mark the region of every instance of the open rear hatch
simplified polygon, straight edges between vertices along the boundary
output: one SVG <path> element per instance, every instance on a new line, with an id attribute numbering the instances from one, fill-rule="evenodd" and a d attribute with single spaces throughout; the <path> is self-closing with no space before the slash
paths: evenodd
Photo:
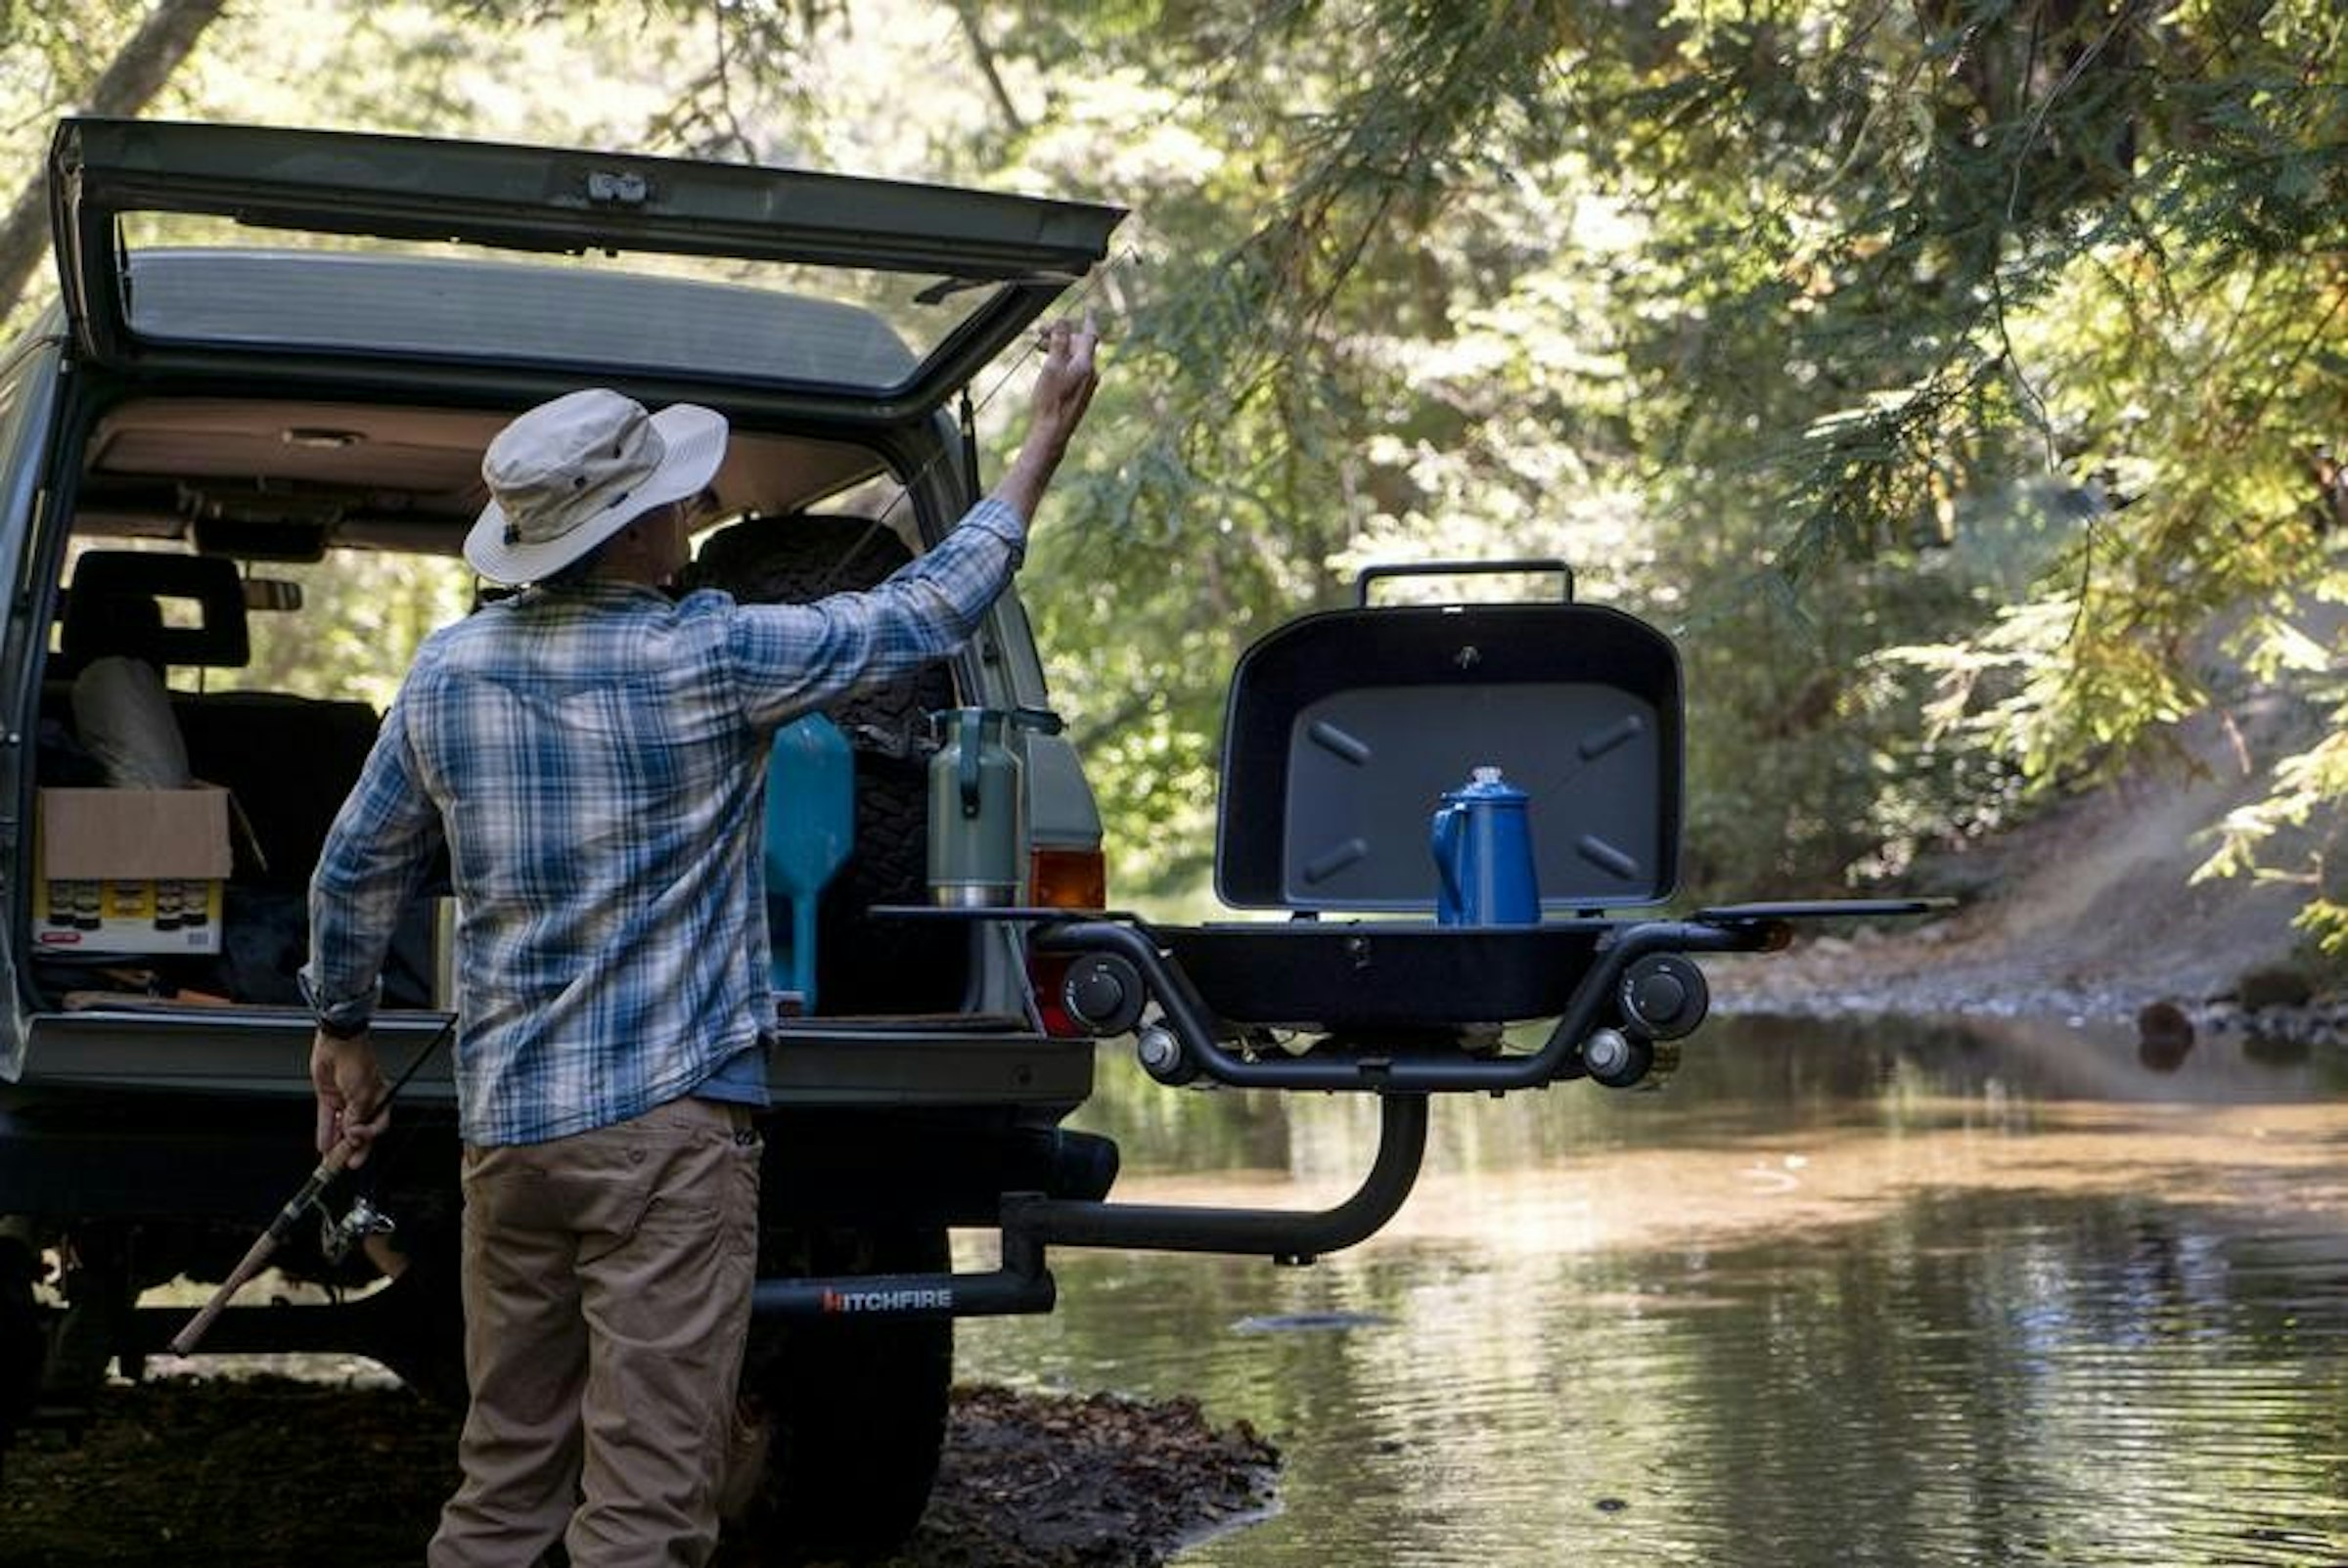
<path id="1" fill-rule="evenodd" d="M 49 161 L 53 226 L 67 310 L 82 350 L 105 363 L 222 369 L 257 351 L 281 367 L 310 349 L 322 360 L 367 359 L 409 368 L 455 364 L 558 372 L 629 363 L 664 384 L 820 395 L 827 414 L 886 425 L 933 409 L 1104 257 L 1121 208 L 801 171 L 532 147 L 243 126 L 68 118 L 58 127 Z M 494 296 L 473 287 L 434 315 L 429 290 L 375 306 L 369 292 L 387 255 L 511 265 L 513 288 Z M 708 290 L 691 308 L 645 319 L 623 280 L 643 272 L 703 280 Z M 195 290 L 199 252 L 246 250 L 254 287 L 234 298 Z"/>

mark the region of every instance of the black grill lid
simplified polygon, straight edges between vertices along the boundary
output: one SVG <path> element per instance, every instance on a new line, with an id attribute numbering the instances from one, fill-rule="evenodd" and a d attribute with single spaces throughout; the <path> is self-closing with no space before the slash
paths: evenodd
<path id="1" fill-rule="evenodd" d="M 1544 908 L 1574 910 L 1663 902 L 1676 886 L 1682 784 L 1682 696 L 1678 657 L 1667 638 L 1647 623 L 1610 608 L 1566 603 L 1367 607 L 1308 615 L 1275 630 L 1242 656 L 1228 695 L 1218 822 L 1216 886 L 1223 901 L 1239 908 L 1432 912 L 1437 894 L 1429 823 L 1445 792 L 1467 784 L 1475 766 L 1495 766 L 1529 797 L 1529 822 Z"/>

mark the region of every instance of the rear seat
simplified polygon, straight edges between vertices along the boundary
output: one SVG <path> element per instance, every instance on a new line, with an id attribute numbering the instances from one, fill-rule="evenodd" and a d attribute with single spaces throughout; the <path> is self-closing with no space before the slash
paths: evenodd
<path id="1" fill-rule="evenodd" d="M 173 690 L 168 695 L 195 779 L 227 788 L 239 812 L 228 916 L 233 959 L 239 920 L 270 926 L 265 962 L 241 963 L 243 1001 L 295 1001 L 291 972 L 306 940 L 301 901 L 331 824 L 360 771 L 379 730 L 380 718 L 368 703 L 245 691 L 209 693 Z M 244 586 L 234 562 L 224 558 L 163 553 L 92 551 L 78 560 L 60 622 L 60 644 L 44 684 L 43 714 L 70 724 L 71 680 L 94 659 L 113 655 L 144 659 L 160 670 L 244 668 L 251 660 Z M 195 606 L 194 625 L 187 614 L 165 615 L 163 605 Z"/>
<path id="2" fill-rule="evenodd" d="M 249 829 L 249 838 L 240 843 L 237 881 L 280 890 L 305 890 L 333 820 L 355 781 L 379 732 L 380 718 L 369 704 L 353 700 L 307 699 L 274 693 L 231 692 L 215 694 L 173 693 L 171 702 L 187 746 L 191 771 L 198 780 L 228 787 Z"/>
<path id="3" fill-rule="evenodd" d="M 237 883 L 282 890 L 305 888 L 334 815 L 351 786 L 378 731 L 379 715 L 363 701 L 310 699 L 276 693 L 172 691 L 169 698 L 195 778 L 229 789 L 250 829 L 240 836 Z M 113 654 L 142 659 L 158 669 L 243 669 L 251 657 L 243 585 L 233 561 L 224 558 L 143 552 L 91 552 L 81 556 L 68 593 L 52 685 L 66 685 L 93 659 Z M 166 604 L 194 606 L 197 624 L 167 624 Z"/>

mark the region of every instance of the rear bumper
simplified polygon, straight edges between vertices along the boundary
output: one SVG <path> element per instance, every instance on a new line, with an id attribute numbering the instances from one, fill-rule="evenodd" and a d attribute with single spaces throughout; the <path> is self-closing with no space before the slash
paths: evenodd
<path id="1" fill-rule="evenodd" d="M 769 1088 L 779 1105 L 1011 1105 L 1074 1107 L 1091 1094 L 1094 1053 L 1090 1040 L 1055 1040 L 999 1018 L 800 1019 L 785 1025 L 769 1053 Z M 216 1008 L 129 1004 L 33 1016 L 14 1093 L 18 1098 L 71 1093 L 165 1094 L 213 1100 L 310 1099 L 307 1063 L 313 1024 L 305 1011 L 284 1008 Z M 375 1038 L 389 1070 L 397 1071 L 412 1053 L 431 1049 L 445 1014 L 395 1012 L 378 1016 Z M 402 1096 L 402 1103 L 450 1105 L 454 1099 L 449 1063 L 445 1054 L 423 1064 Z"/>
<path id="2" fill-rule="evenodd" d="M 127 1008 L 36 1016 L 22 1076 L 0 1087 L 0 1212 L 58 1218 L 251 1223 L 275 1209 L 312 1162 L 313 1098 L 307 1074 L 311 1022 L 299 1009 Z M 770 1049 L 766 1188 L 770 1218 L 812 1223 L 910 1220 L 991 1224 L 1004 1191 L 1092 1192 L 1100 1155 L 1056 1129 L 1092 1093 L 1095 1045 L 987 1027 L 982 1019 L 796 1023 Z M 392 1190 L 453 1192 L 458 1168 L 454 1096 L 445 1047 L 429 1055 L 400 1094 L 376 1169 Z M 438 1014 L 386 1014 L 376 1033 L 387 1069 L 395 1074 L 438 1034 Z"/>

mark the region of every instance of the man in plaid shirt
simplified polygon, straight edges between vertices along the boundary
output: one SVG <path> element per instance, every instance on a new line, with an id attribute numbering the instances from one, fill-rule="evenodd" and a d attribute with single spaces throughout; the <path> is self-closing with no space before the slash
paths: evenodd
<path id="1" fill-rule="evenodd" d="M 460 910 L 457 1092 L 464 1155 L 464 1290 L 471 1406 L 460 1447 L 464 1477 L 429 1551 L 433 1568 L 528 1564 L 561 1539 L 575 1566 L 703 1562 L 716 1544 L 716 1506 L 755 1274 L 759 1143 L 751 1113 L 766 1103 L 762 1035 L 770 1008 L 757 803 L 774 730 L 854 690 L 899 676 L 960 649 L 1020 562 L 1025 528 L 1092 396 L 1096 328 L 1051 328 L 1025 443 L 998 487 L 935 547 L 874 589 L 802 605 L 743 605 L 707 590 L 672 602 L 659 588 L 687 563 L 693 503 L 715 478 L 728 439 L 722 416 L 685 404 L 653 413 L 610 390 L 578 391 L 523 414 L 491 442 L 482 469 L 493 498 L 467 541 L 466 557 L 485 578 L 531 586 L 427 640 L 330 834 L 311 886 L 311 958 L 301 976 L 318 1023 L 312 1053 L 319 1149 L 381 1134 L 384 1080 L 368 1030 L 398 912 L 445 843 Z"/>

